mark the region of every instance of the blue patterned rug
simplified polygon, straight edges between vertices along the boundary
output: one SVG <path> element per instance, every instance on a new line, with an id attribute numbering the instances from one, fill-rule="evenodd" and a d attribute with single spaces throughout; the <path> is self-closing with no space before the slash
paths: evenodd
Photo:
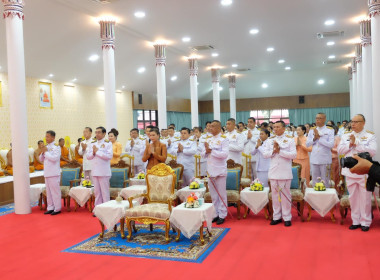
<path id="1" fill-rule="evenodd" d="M 10 204 L 8 204 L 6 205 L 0 206 L 0 216 L 6 215 L 7 214 L 14 213 L 14 203 Z"/>
<path id="2" fill-rule="evenodd" d="M 148 225 L 142 225 L 136 224 L 138 231 L 132 234 L 132 238 L 130 242 L 121 238 L 120 233 L 109 229 L 104 235 L 104 239 L 100 240 L 98 234 L 63 251 L 64 252 L 92 254 L 132 257 L 147 258 L 176 261 L 200 263 L 207 257 L 223 238 L 229 230 L 228 228 L 213 228 L 211 232 L 213 236 L 208 235 L 206 230 L 204 230 L 204 243 L 202 246 L 199 240 L 199 231 L 189 240 L 181 234 L 180 242 L 175 242 L 176 233 L 170 232 L 171 243 L 165 244 L 165 235 L 164 225 L 154 225 L 154 230 L 151 232 Z"/>

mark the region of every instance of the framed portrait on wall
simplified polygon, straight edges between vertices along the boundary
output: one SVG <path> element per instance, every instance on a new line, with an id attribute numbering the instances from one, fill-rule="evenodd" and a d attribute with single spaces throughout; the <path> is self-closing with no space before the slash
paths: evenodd
<path id="1" fill-rule="evenodd" d="M 52 85 L 51 83 L 43 82 L 39 82 L 39 100 L 40 108 L 51 109 L 53 109 L 52 90 Z"/>

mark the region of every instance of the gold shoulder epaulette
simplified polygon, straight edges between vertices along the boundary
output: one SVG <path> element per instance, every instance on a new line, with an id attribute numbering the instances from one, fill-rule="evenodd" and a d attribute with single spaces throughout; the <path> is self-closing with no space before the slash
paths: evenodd
<path id="1" fill-rule="evenodd" d="M 132 138 L 127 139 L 130 140 L 132 140 Z"/>
<path id="2" fill-rule="evenodd" d="M 107 139 L 104 141 L 107 143 L 111 142 Z"/>
<path id="3" fill-rule="evenodd" d="M 144 140 L 144 138 L 143 137 L 139 137 L 140 140 Z"/>
<path id="4" fill-rule="evenodd" d="M 237 133 L 241 134 L 243 132 L 237 131 Z"/>
<path id="5" fill-rule="evenodd" d="M 366 132 L 371 134 L 375 134 L 375 133 L 369 130 L 366 130 Z"/>
<path id="6" fill-rule="evenodd" d="M 286 137 L 291 138 L 293 138 L 293 136 L 287 135 L 286 136 Z"/>
<path id="7" fill-rule="evenodd" d="M 54 143 L 55 146 L 59 146 L 59 144 L 58 143 Z"/>
<path id="8" fill-rule="evenodd" d="M 96 143 L 98 141 L 94 140 L 90 143 Z"/>
<path id="9" fill-rule="evenodd" d="M 258 128 L 259 131 L 261 131 L 261 128 Z"/>
<path id="10" fill-rule="evenodd" d="M 329 129 L 333 129 L 333 127 L 327 126 L 325 126 Z"/>
<path id="11" fill-rule="evenodd" d="M 275 136 L 271 136 L 270 139 L 277 137 Z"/>
<path id="12" fill-rule="evenodd" d="M 349 130 L 344 133 L 344 134 L 351 133 L 353 131 Z"/>
<path id="13" fill-rule="evenodd" d="M 222 138 L 227 138 L 227 136 L 225 135 L 221 135 Z"/>

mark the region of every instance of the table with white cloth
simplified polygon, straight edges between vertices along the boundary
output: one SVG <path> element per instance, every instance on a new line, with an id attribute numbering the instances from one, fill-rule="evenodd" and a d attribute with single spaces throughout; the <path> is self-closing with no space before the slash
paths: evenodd
<path id="1" fill-rule="evenodd" d="M 130 208 L 129 207 L 129 201 L 123 200 L 119 202 L 115 200 L 110 200 L 110 201 L 97 205 L 93 211 L 94 215 L 98 218 L 101 225 L 102 231 L 99 238 L 103 238 L 104 234 L 104 228 L 110 229 L 114 227 L 114 231 L 116 229 L 116 225 L 120 220 L 120 228 L 121 236 L 124 240 L 125 236 L 124 229 L 124 221 L 126 209 Z M 138 205 L 137 202 L 133 201 L 133 206 Z"/>
<path id="2" fill-rule="evenodd" d="M 30 185 L 30 201 L 33 206 L 37 201 L 41 210 L 42 208 L 42 193 L 46 188 L 45 184 L 40 183 L 38 184 L 34 184 Z"/>
<path id="3" fill-rule="evenodd" d="M 248 207 L 255 214 L 257 215 L 264 207 L 268 205 L 269 201 L 269 187 L 265 187 L 264 186 L 263 191 L 252 191 L 251 192 L 250 187 L 245 187 L 240 193 L 240 199 L 243 204 L 247 206 L 243 219 L 244 217 L 245 219 L 248 213 Z M 265 216 L 268 220 L 269 216 L 267 212 L 268 209 L 265 209 Z"/>
<path id="4" fill-rule="evenodd" d="M 206 187 L 204 187 L 196 189 L 190 189 L 190 187 L 188 186 L 183 188 L 182 188 L 178 190 L 176 194 L 178 198 L 179 198 L 181 202 L 185 202 L 187 198 L 188 197 L 193 193 L 195 193 L 196 194 L 198 198 L 203 198 L 206 191 Z"/>
<path id="5" fill-rule="evenodd" d="M 92 186 L 91 188 L 80 186 L 76 186 L 78 187 L 72 187 L 69 192 L 69 196 L 73 198 L 75 202 L 75 208 L 74 210 L 75 212 L 78 206 L 82 207 L 90 200 L 89 204 L 88 205 L 90 213 L 92 210 L 92 196 L 94 192 L 94 188 Z"/>
<path id="6" fill-rule="evenodd" d="M 311 217 L 311 212 L 312 208 L 316 211 L 323 217 L 329 212 L 331 211 L 331 218 L 334 223 L 335 221 L 334 214 L 335 206 L 339 201 L 338 194 L 335 188 L 328 188 L 324 191 L 316 191 L 312 188 L 306 188 L 304 200 L 308 203 L 309 213 L 307 220 L 310 221 Z"/>
<path id="7" fill-rule="evenodd" d="M 208 232 L 211 237 L 212 219 L 216 216 L 216 212 L 214 207 L 212 203 L 204 203 L 198 208 L 186 208 L 184 203 L 183 203 L 172 209 L 171 215 L 169 220 L 171 224 L 178 230 L 178 234 L 176 240 L 177 242 L 179 239 L 181 231 L 186 238 L 191 238 L 199 229 L 200 235 L 200 240 L 202 244 L 204 244 L 203 231 L 204 226 L 204 222 L 206 222 Z"/>
<path id="8" fill-rule="evenodd" d="M 136 177 L 132 178 L 130 178 L 129 181 L 129 186 L 140 185 L 146 185 L 146 181 L 145 177 L 144 179 L 139 179 Z"/>
<path id="9" fill-rule="evenodd" d="M 122 189 L 120 193 L 120 196 L 127 200 L 128 200 L 129 197 L 133 197 L 138 195 L 147 193 L 147 186 L 145 185 L 134 185 Z M 139 204 L 138 205 L 142 204 L 143 200 L 143 197 L 141 197 L 134 200 L 135 201 Z"/>

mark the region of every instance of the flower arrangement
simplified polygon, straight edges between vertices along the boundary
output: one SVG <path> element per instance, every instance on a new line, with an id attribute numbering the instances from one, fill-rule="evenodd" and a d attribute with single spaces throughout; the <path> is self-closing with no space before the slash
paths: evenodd
<path id="1" fill-rule="evenodd" d="M 185 204 L 185 208 L 196 208 L 200 207 L 200 204 L 198 198 L 195 194 L 196 193 L 191 193 L 189 197 L 188 196 Z"/>
<path id="2" fill-rule="evenodd" d="M 257 179 L 256 179 L 251 183 L 250 188 L 250 190 L 253 191 L 263 191 L 264 188 L 263 187 L 262 183 Z"/>
<path id="3" fill-rule="evenodd" d="M 145 179 L 145 173 L 141 172 L 139 174 L 138 172 L 137 178 L 140 179 Z"/>
<path id="4" fill-rule="evenodd" d="M 120 203 L 124 200 L 123 199 L 120 195 L 120 192 L 118 192 L 118 195 L 115 199 L 116 202 Z"/>
<path id="5" fill-rule="evenodd" d="M 317 183 L 315 183 L 314 190 L 317 191 L 326 191 L 326 189 L 323 179 L 322 181 L 320 177 L 316 178 L 320 181 Z"/>
<path id="6" fill-rule="evenodd" d="M 84 178 L 84 172 L 82 172 L 81 177 L 82 178 Z"/>
<path id="7" fill-rule="evenodd" d="M 81 182 L 82 186 L 87 187 L 91 187 L 92 185 L 92 183 L 90 179 L 88 178 L 90 177 L 86 177 L 86 179 Z"/>
<path id="8" fill-rule="evenodd" d="M 189 188 L 192 189 L 199 189 L 200 187 L 199 183 L 197 181 L 193 181 L 192 183 L 191 181 Z"/>

